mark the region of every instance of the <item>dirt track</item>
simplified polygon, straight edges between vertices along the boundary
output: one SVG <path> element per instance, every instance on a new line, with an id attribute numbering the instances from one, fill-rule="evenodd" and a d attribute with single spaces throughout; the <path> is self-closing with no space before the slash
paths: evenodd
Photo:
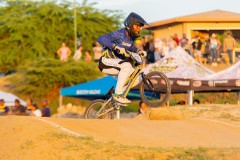
<path id="1" fill-rule="evenodd" d="M 198 147 L 240 147 L 240 126 L 219 121 L 215 121 L 203 119 L 181 120 L 166 120 L 160 121 L 138 120 L 133 119 L 111 120 L 91 120 L 75 119 L 53 118 L 42 118 L 40 119 L 32 117 L 13 117 L 0 117 L 2 122 L 6 125 L 2 125 L 0 130 L 1 144 L 4 142 L 11 142 L 12 136 L 17 135 L 21 136 L 25 135 L 29 137 L 39 135 L 43 135 L 50 131 L 61 131 L 82 136 L 89 136 L 94 138 L 94 140 L 106 142 L 114 141 L 121 144 L 132 145 L 155 147 L 189 147 L 193 148 Z"/>

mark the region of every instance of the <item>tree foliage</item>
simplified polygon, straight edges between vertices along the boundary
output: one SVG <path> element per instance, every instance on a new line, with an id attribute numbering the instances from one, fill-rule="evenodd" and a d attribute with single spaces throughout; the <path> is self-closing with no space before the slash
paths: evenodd
<path id="1" fill-rule="evenodd" d="M 81 40 L 82 45 L 86 49 L 91 49 L 92 45 L 96 40 L 98 36 L 114 30 L 120 27 L 121 13 L 117 11 L 108 11 L 110 10 L 101 11 L 94 8 L 94 4 L 87 5 L 87 0 L 82 4 L 75 4 L 75 6 L 69 2 L 64 2 L 58 5 L 57 1 L 5 1 L 4 5 L 0 6 L 0 71 L 6 72 L 17 67 L 20 64 L 24 64 L 26 60 L 38 60 L 56 57 L 56 52 L 63 41 L 66 42 L 73 52 L 74 46 L 74 8 L 77 12 L 76 20 L 77 18 L 77 35 Z"/>
<path id="2" fill-rule="evenodd" d="M 72 61 L 68 62 L 62 62 L 58 60 L 54 59 L 50 59 L 46 60 L 42 60 L 30 62 L 25 64 L 18 68 L 18 72 L 12 76 L 10 80 L 14 82 L 12 84 L 15 91 L 19 93 L 28 95 L 32 97 L 36 97 L 40 98 L 49 97 L 48 99 L 55 97 L 53 96 L 58 96 L 60 88 L 69 86 L 89 81 L 97 78 L 101 76 L 102 74 L 97 67 L 97 64 L 93 62 L 76 62 Z"/>

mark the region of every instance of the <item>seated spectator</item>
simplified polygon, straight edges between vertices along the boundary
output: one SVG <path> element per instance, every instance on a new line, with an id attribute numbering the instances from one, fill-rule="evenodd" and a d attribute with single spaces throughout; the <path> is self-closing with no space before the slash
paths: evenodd
<path id="1" fill-rule="evenodd" d="M 6 115 L 8 113 L 9 109 L 6 105 L 5 107 L 5 101 L 2 99 L 0 99 L 0 115 Z"/>
<path id="2" fill-rule="evenodd" d="M 50 117 L 51 113 L 50 115 L 50 110 L 48 106 L 48 101 L 47 100 L 43 100 L 42 103 L 42 117 Z"/>
<path id="3" fill-rule="evenodd" d="M 9 115 L 26 115 L 26 111 L 25 107 L 21 105 L 19 99 L 15 99 L 15 104 L 12 108 L 11 111 L 8 112 Z"/>
<path id="4" fill-rule="evenodd" d="M 193 101 L 193 105 L 197 105 L 201 103 L 200 102 L 198 99 L 196 99 Z"/>
<path id="5" fill-rule="evenodd" d="M 146 112 L 148 107 L 147 104 L 146 104 L 142 101 L 140 101 L 139 105 L 140 107 L 138 111 L 138 115 L 141 114 L 145 114 Z"/>
<path id="6" fill-rule="evenodd" d="M 32 106 L 34 102 L 32 98 L 28 98 L 27 101 L 27 108 L 26 113 L 29 115 L 31 115 L 32 110 Z"/>
<path id="7" fill-rule="evenodd" d="M 42 117 L 42 113 L 38 108 L 37 104 L 35 103 L 33 103 L 32 108 L 32 114 L 30 115 L 37 117 Z"/>
<path id="8" fill-rule="evenodd" d="M 183 100 L 181 100 L 176 104 L 179 105 L 185 105 L 187 103 Z"/>

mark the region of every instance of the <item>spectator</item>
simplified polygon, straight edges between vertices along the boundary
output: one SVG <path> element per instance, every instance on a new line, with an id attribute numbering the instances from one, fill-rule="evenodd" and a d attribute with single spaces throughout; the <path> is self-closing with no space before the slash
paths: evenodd
<path id="1" fill-rule="evenodd" d="M 49 107 L 48 106 L 48 101 L 47 100 L 43 100 L 42 103 L 42 117 L 50 117 L 51 116 Z"/>
<path id="2" fill-rule="evenodd" d="M 195 36 L 195 41 L 193 41 L 192 46 L 194 58 L 200 63 L 202 63 L 202 55 L 201 51 L 202 43 L 198 36 Z"/>
<path id="3" fill-rule="evenodd" d="M 63 42 L 61 47 L 58 49 L 57 53 L 60 57 L 60 60 L 63 61 L 68 61 L 68 58 L 71 53 L 71 49 L 70 51 L 69 47 L 67 47 L 66 43 Z"/>
<path id="4" fill-rule="evenodd" d="M 183 49 L 187 52 L 189 53 L 189 48 L 188 43 L 189 41 L 187 37 L 186 38 L 186 34 L 183 34 L 183 36 L 180 40 L 180 44 Z"/>
<path id="5" fill-rule="evenodd" d="M 155 52 L 154 53 L 155 61 L 157 61 L 161 59 L 160 55 L 162 54 L 161 51 L 162 53 L 162 48 L 163 44 L 162 40 L 159 38 L 157 38 L 155 44 L 154 43 L 155 47 Z"/>
<path id="6" fill-rule="evenodd" d="M 138 115 L 141 114 L 145 114 L 146 112 L 148 107 L 147 104 L 146 104 L 142 101 L 140 101 L 139 105 L 140 107 L 138 111 Z"/>
<path id="7" fill-rule="evenodd" d="M 15 99 L 15 105 L 13 106 L 11 111 L 9 111 L 9 114 L 12 115 L 27 115 L 26 112 L 26 111 L 25 107 L 21 105 L 19 99 Z"/>
<path id="8" fill-rule="evenodd" d="M 223 48 L 224 52 L 227 52 L 229 57 L 230 63 L 231 65 L 233 62 L 232 53 L 234 49 L 236 46 L 236 41 L 232 36 L 230 32 L 227 32 L 227 36 L 224 40 L 224 43 Z"/>
<path id="9" fill-rule="evenodd" d="M 141 38 L 140 47 L 139 45 L 138 50 L 143 50 L 147 52 L 149 47 L 148 47 L 146 42 L 146 38 L 144 36 Z M 143 58 L 144 65 L 144 67 L 147 61 L 146 57 Z"/>
<path id="10" fill-rule="evenodd" d="M 42 113 L 38 108 L 37 104 L 35 103 L 33 103 L 32 108 L 32 114 L 30 115 L 37 117 L 42 117 Z"/>
<path id="11" fill-rule="evenodd" d="M 9 110 L 10 109 L 6 106 L 5 105 L 5 101 L 2 99 L 0 99 L 0 115 L 7 115 L 7 114 Z"/>
<path id="12" fill-rule="evenodd" d="M 175 42 L 173 35 L 172 37 L 171 35 L 168 43 L 169 45 L 169 49 L 170 51 L 177 47 L 177 45 L 176 40 Z"/>
<path id="13" fill-rule="evenodd" d="M 27 101 L 27 108 L 26 112 L 29 116 L 30 114 L 31 116 L 32 106 L 34 102 L 32 98 L 28 98 Z"/>
<path id="14" fill-rule="evenodd" d="M 193 101 L 193 105 L 197 105 L 201 103 L 200 102 L 198 99 L 196 99 Z"/>
<path id="15" fill-rule="evenodd" d="M 149 38 L 149 40 L 146 45 L 147 46 L 149 47 L 147 53 L 147 59 L 148 65 L 150 63 L 154 63 L 155 62 L 154 53 L 155 49 L 154 44 L 154 37 L 152 33 Z"/>
<path id="16" fill-rule="evenodd" d="M 88 49 L 85 53 L 85 61 L 88 62 L 92 61 L 92 56 L 91 58 L 90 51 Z"/>
<path id="17" fill-rule="evenodd" d="M 221 45 L 220 41 L 217 39 L 216 34 L 213 33 L 210 40 L 210 45 L 211 51 L 212 63 L 211 61 L 212 65 L 213 66 L 217 66 L 217 62 L 218 52 Z"/>
<path id="18" fill-rule="evenodd" d="M 204 38 L 204 43 L 203 41 L 204 49 L 204 53 L 203 57 L 207 59 L 208 59 L 211 53 L 210 41 L 209 36 L 210 35 L 205 35 Z"/>
<path id="19" fill-rule="evenodd" d="M 183 100 L 181 100 L 176 104 L 179 105 L 185 105 L 187 103 Z"/>
<path id="20" fill-rule="evenodd" d="M 147 52 L 149 48 L 149 46 L 147 46 L 146 39 L 144 36 L 141 38 L 141 43 L 138 49 L 141 50 L 143 50 Z"/>
<path id="21" fill-rule="evenodd" d="M 173 39 L 176 43 L 176 46 L 178 46 L 180 42 L 180 41 L 177 34 L 175 33 L 173 37 Z"/>
<path id="22" fill-rule="evenodd" d="M 74 55 L 73 58 L 75 61 L 80 61 L 82 56 L 82 47 L 83 46 L 79 45 L 77 50 L 76 50 Z"/>
<path id="23" fill-rule="evenodd" d="M 167 55 L 168 55 L 170 50 L 169 45 L 166 39 L 167 38 L 163 38 L 162 42 L 163 42 L 162 50 L 161 57 L 162 58 Z"/>
<path id="24" fill-rule="evenodd" d="M 102 49 L 101 44 L 100 45 L 97 41 L 94 48 L 93 46 L 94 60 L 96 62 L 98 62 L 100 58 L 102 53 Z"/>

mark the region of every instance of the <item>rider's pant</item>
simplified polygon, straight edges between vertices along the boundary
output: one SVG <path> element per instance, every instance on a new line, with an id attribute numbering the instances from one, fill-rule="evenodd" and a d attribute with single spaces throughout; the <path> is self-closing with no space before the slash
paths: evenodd
<path id="1" fill-rule="evenodd" d="M 117 76 L 118 78 L 118 80 L 116 86 L 115 93 L 118 94 L 122 94 L 124 91 L 124 86 L 126 82 L 128 77 L 133 73 L 135 69 L 132 67 L 131 63 L 128 62 L 121 59 L 113 59 L 109 58 L 101 57 L 99 61 L 99 69 L 102 70 L 100 71 L 109 75 Z M 138 84 L 139 82 L 139 78 L 136 78 L 136 80 L 133 85 L 134 86 Z"/>

